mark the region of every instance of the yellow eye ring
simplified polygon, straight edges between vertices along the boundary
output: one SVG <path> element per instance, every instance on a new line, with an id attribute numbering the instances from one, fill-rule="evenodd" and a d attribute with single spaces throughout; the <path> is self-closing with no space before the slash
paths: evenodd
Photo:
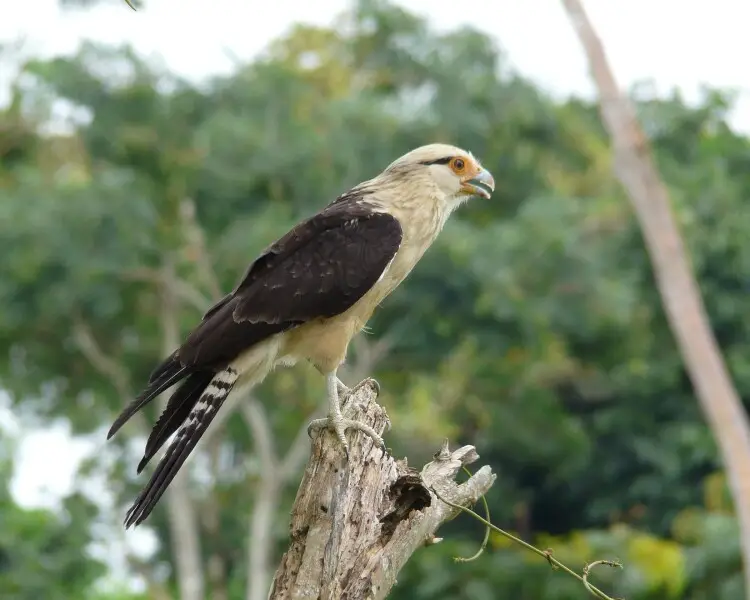
<path id="1" fill-rule="evenodd" d="M 459 175 L 463 173 L 466 169 L 466 164 L 465 160 L 459 157 L 454 157 L 450 162 L 450 167 L 455 173 Z"/>

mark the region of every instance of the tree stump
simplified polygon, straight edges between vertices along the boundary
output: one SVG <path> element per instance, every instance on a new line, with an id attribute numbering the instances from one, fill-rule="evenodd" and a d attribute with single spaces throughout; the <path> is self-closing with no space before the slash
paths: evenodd
<path id="1" fill-rule="evenodd" d="M 395 583 L 400 570 L 416 550 L 437 541 L 434 534 L 442 524 L 456 516 L 457 510 L 439 500 L 431 488 L 437 489 L 441 497 L 459 505 L 472 505 L 488 490 L 496 479 L 489 466 L 482 467 L 465 483 L 457 484 L 454 478 L 462 466 L 476 461 L 479 457 L 473 446 L 465 446 L 451 452 L 446 444 L 420 472 L 408 467 L 406 459 L 397 460 L 377 447 L 372 439 L 358 431 L 349 433 L 350 457 L 347 461 L 342 448 L 331 432 L 325 431 L 313 441 L 311 454 L 293 507 L 290 529 L 290 544 L 276 572 L 269 596 L 272 600 L 357 600 L 385 598 Z M 365 421 L 381 434 L 390 425 L 385 411 L 376 401 L 378 386 L 369 378 L 356 386 L 345 400 L 342 412 L 345 417 Z"/>

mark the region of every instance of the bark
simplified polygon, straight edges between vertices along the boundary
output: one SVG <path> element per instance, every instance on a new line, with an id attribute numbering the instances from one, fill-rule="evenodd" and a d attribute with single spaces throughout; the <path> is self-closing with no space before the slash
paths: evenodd
<path id="1" fill-rule="evenodd" d="M 279 566 L 269 595 L 271 599 L 291 599 L 352 600 L 385 598 L 395 583 L 398 573 L 415 551 L 436 541 L 435 533 L 442 524 L 455 516 L 458 511 L 439 500 L 432 491 L 433 486 L 446 500 L 463 505 L 474 504 L 490 487 L 496 478 L 488 466 L 482 467 L 468 481 L 459 485 L 453 479 L 461 467 L 478 459 L 475 449 L 469 445 L 451 452 L 447 445 L 419 472 L 408 467 L 406 459 L 397 460 L 377 447 L 370 438 L 358 432 L 350 433 L 350 458 L 346 459 L 340 445 L 331 433 L 325 432 L 314 440 L 310 457 L 293 507 L 290 531 L 290 545 Z M 365 381 L 347 399 L 342 410 L 345 417 L 365 421 L 381 434 L 389 421 L 384 409 L 376 403 L 377 387 L 370 379 Z"/>
<path id="2" fill-rule="evenodd" d="M 616 174 L 626 191 L 639 221 L 652 263 L 656 281 L 670 326 L 674 335 L 703 412 L 717 442 L 727 474 L 739 523 L 744 566 L 746 595 L 750 598 L 750 425 L 738 394 L 731 380 L 710 325 L 677 224 L 672 213 L 667 189 L 658 172 L 646 137 L 639 124 L 633 105 L 619 89 L 609 65 L 602 45 L 579 0 L 562 0 L 571 22 L 586 53 L 593 78 L 599 90 L 601 116 L 613 143 Z"/>

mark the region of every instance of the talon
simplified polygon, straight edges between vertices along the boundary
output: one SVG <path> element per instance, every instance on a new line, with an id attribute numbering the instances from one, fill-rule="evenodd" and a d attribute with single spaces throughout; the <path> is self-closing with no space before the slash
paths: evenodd
<path id="1" fill-rule="evenodd" d="M 313 440 L 313 433 L 322 429 L 328 427 L 328 418 L 322 418 L 320 419 L 315 419 L 309 423 L 307 430 L 308 436 Z"/>
<path id="2" fill-rule="evenodd" d="M 343 447 L 346 455 L 349 456 L 349 446 L 345 436 L 346 430 L 353 429 L 361 431 L 372 439 L 381 449 L 385 450 L 385 443 L 381 436 L 371 427 L 364 423 L 350 419 L 330 417 L 322 419 L 317 419 L 311 422 L 308 426 L 308 433 L 312 439 L 311 431 L 324 428 L 332 430 Z"/>

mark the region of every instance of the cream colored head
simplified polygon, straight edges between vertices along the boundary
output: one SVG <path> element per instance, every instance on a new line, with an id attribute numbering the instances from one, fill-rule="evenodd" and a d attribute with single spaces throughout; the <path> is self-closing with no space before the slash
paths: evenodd
<path id="1" fill-rule="evenodd" d="M 493 177 L 470 152 L 451 145 L 441 144 L 430 144 L 413 150 L 394 161 L 380 176 L 384 179 L 391 179 L 417 187 L 428 197 L 442 199 L 451 210 L 472 196 L 477 196 L 489 199 L 495 186 Z"/>

